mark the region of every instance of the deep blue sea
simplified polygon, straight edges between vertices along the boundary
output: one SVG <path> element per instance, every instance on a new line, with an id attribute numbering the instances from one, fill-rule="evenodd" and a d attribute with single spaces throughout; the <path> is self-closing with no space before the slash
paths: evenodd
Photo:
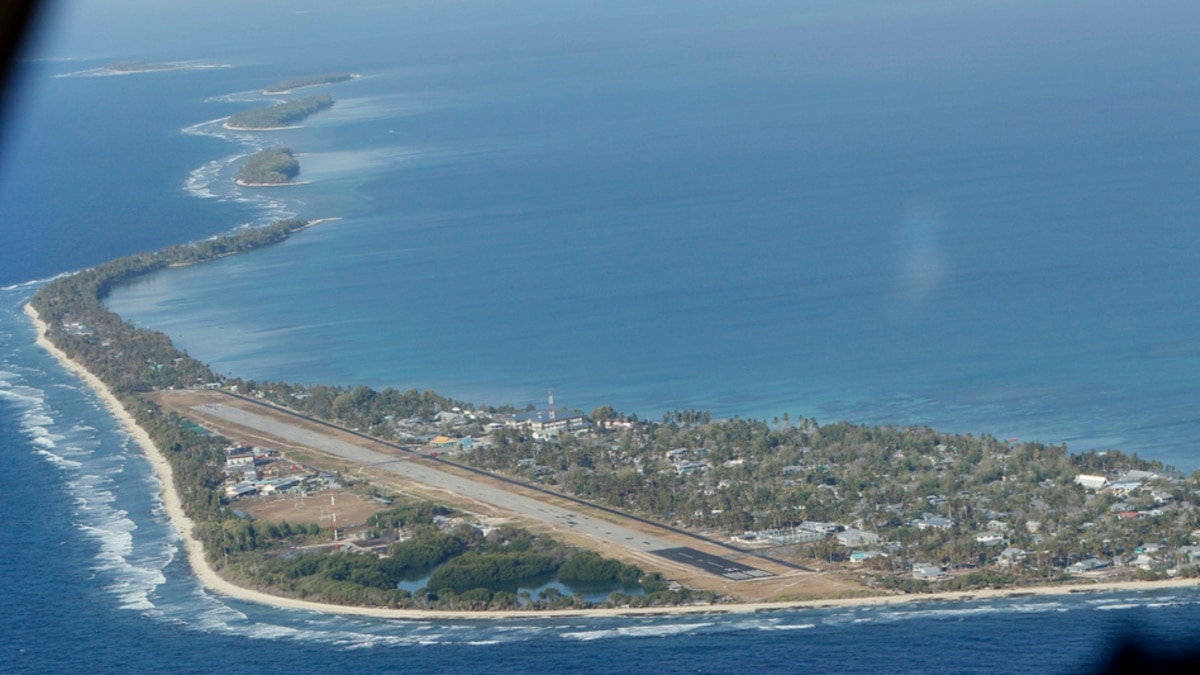
<path id="1" fill-rule="evenodd" d="M 558 403 L 587 411 L 603 403 L 650 418 L 681 407 L 767 419 L 787 413 L 866 423 L 927 424 L 953 431 L 1066 442 L 1072 450 L 1119 447 L 1192 471 L 1200 466 L 1200 319 L 1194 296 L 1200 281 L 1200 96 L 1199 8 L 1188 2 L 901 2 L 452 2 L 180 3 L 149 13 L 131 3 L 71 0 L 50 11 L 10 98 L 0 171 L 0 481 L 7 544 L 0 561 L 0 671 L 414 670 L 418 671 L 639 670 L 1068 671 L 1095 665 L 1118 633 L 1138 632 L 1165 650 L 1192 644 L 1200 629 L 1200 594 L 1183 591 L 701 617 L 546 621 L 385 622 L 276 610 L 214 597 L 192 581 L 146 462 L 91 394 L 35 347 L 20 307 L 45 279 L 106 260 L 286 217 L 337 218 L 263 251 L 157 275 L 114 293 L 110 306 L 137 324 L 155 327 L 219 370 L 247 378 L 424 388 L 479 403 L 541 403 L 551 387 Z M 362 77 L 327 88 L 338 104 L 293 130 L 242 134 L 219 129 L 219 118 L 268 100 L 256 91 L 282 78 L 342 69 Z M 242 157 L 275 144 L 296 150 L 307 185 L 278 189 L 238 188 L 231 183 Z M 124 58 L 185 63 L 186 69 L 115 77 L 88 77 L 88 70 Z"/>

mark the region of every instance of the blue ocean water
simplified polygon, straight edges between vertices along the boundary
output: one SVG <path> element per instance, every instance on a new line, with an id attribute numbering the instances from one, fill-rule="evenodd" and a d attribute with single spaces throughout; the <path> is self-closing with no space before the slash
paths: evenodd
<path id="1" fill-rule="evenodd" d="M 198 128 L 229 140 L 230 152 L 276 142 L 297 147 L 310 185 L 281 190 L 240 190 L 219 179 L 208 188 L 229 198 L 281 200 L 306 217 L 344 217 L 278 249 L 157 277 L 113 294 L 112 307 L 138 323 L 160 328 L 219 370 L 252 378 L 431 388 L 458 398 L 489 403 L 540 403 L 551 387 L 560 402 L 586 410 L 604 403 L 651 418 L 675 408 L 710 409 L 717 417 L 794 414 L 871 423 L 926 423 L 950 430 L 1066 442 L 1075 449 L 1118 447 L 1196 469 L 1200 315 L 1189 310 L 1200 248 L 1193 153 L 1198 103 L 1183 81 L 1195 75 L 1193 40 L 1162 22 L 1113 28 L 1126 17 L 1117 7 L 1101 18 L 991 7 L 965 14 L 938 8 L 896 15 L 878 6 L 864 17 L 763 3 L 764 13 L 728 19 L 716 8 L 639 13 L 628 7 L 586 10 L 623 26 L 583 24 L 576 15 L 513 19 L 490 33 L 464 28 L 463 41 L 484 35 L 472 49 L 426 68 L 367 63 L 360 81 L 337 86 L 338 108 L 293 131 L 245 135 Z M 1047 24 L 1041 32 L 1016 22 L 1024 11 Z M 1050 28 L 1056 23 L 1078 33 L 1069 43 Z"/>
<path id="2" fill-rule="evenodd" d="M 547 387 L 572 408 L 609 404 L 647 417 L 678 407 L 763 417 L 788 413 L 865 422 L 929 423 L 952 430 L 1067 441 L 1075 449 L 1116 446 L 1195 470 L 1200 333 L 1192 296 L 1198 280 L 1197 130 L 1195 7 L 1172 1 L 1149 13 L 1117 2 L 1005 3 L 765 3 L 691 3 L 340 3 L 183 6 L 156 18 L 82 2 L 60 6 L 66 37 L 43 39 L 40 60 L 24 64 L 20 104 L 9 114 L 0 180 L 0 430 L 8 470 L 0 473 L 8 545 L 0 556 L 0 671 L 145 670 L 415 669 L 420 671 L 625 670 L 633 664 L 664 671 L 790 669 L 986 672 L 1073 669 L 1095 662 L 1118 632 L 1141 632 L 1165 649 L 1186 646 L 1196 630 L 1198 595 L 1184 591 L 705 617 L 484 622 L 383 622 L 274 610 L 209 595 L 189 575 L 148 466 L 92 395 L 36 348 L 19 306 L 52 274 L 282 216 L 339 217 L 274 248 L 153 277 L 115 294 L 110 304 L 124 316 L 167 332 L 192 354 L 243 377 L 426 388 L 480 403 L 539 402 Z M 345 68 L 364 77 L 329 89 L 339 103 L 298 129 L 264 135 L 224 132 L 212 121 L 262 99 L 254 90 L 281 78 Z M 231 186 L 239 157 L 277 142 L 297 149 L 308 185 L 259 191 Z M 69 76 L 124 57 L 228 66 L 116 77 Z"/>

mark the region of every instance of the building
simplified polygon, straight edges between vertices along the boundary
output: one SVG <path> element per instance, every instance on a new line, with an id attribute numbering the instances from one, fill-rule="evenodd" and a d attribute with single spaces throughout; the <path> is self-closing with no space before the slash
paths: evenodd
<path id="1" fill-rule="evenodd" d="M 1190 545 L 1188 546 L 1184 546 L 1178 549 L 1178 555 L 1183 558 L 1189 563 L 1194 563 L 1200 560 L 1200 546 Z"/>
<path id="2" fill-rule="evenodd" d="M 259 490 L 263 495 L 268 495 L 287 490 L 296 487 L 300 485 L 300 478 L 290 476 L 267 481 L 263 481 L 258 484 Z"/>
<path id="3" fill-rule="evenodd" d="M 666 452 L 666 459 L 671 462 L 680 461 L 689 454 L 690 450 L 687 448 L 677 448 Z"/>
<path id="4" fill-rule="evenodd" d="M 226 487 L 226 496 L 232 499 L 236 499 L 258 493 L 258 487 L 254 484 L 250 482 L 242 482 L 235 485 L 230 485 Z"/>
<path id="5" fill-rule="evenodd" d="M 565 431 L 572 431 L 583 428 L 587 425 L 581 413 L 560 408 L 552 411 L 538 410 L 516 414 L 506 420 L 506 426 L 513 428 L 522 428 L 530 430 L 537 437 L 550 437 Z"/>
<path id="6" fill-rule="evenodd" d="M 226 460 L 225 469 L 227 473 L 236 473 L 243 472 L 247 469 L 253 469 L 255 462 L 255 456 L 253 447 L 245 446 L 233 445 L 225 448 Z"/>
<path id="7" fill-rule="evenodd" d="M 1151 570 L 1158 565 L 1158 561 L 1146 553 L 1140 553 L 1135 559 L 1132 564 L 1135 567 L 1142 570 Z"/>
<path id="8" fill-rule="evenodd" d="M 912 569 L 914 578 L 921 580 L 934 581 L 945 579 L 948 575 L 938 566 L 926 563 L 915 563 Z"/>
<path id="9" fill-rule="evenodd" d="M 1112 493 L 1120 497 L 1125 497 L 1135 492 L 1139 491 L 1142 487 L 1141 481 L 1135 480 L 1122 480 L 1117 482 L 1112 483 L 1109 487 Z"/>
<path id="10" fill-rule="evenodd" d="M 814 542 L 824 539 L 828 534 L 801 526 L 790 528 L 774 528 L 752 533 L 760 539 L 776 545 L 785 545 Z"/>
<path id="11" fill-rule="evenodd" d="M 690 462 L 683 462 L 677 466 L 677 475 L 684 475 L 697 472 L 705 473 L 709 470 L 709 466 L 708 462 L 702 461 L 694 461 Z"/>
<path id="12" fill-rule="evenodd" d="M 1105 561 L 1095 558 L 1090 558 L 1071 565 L 1066 568 L 1067 574 L 1081 574 L 1108 567 L 1112 564 L 1111 561 Z"/>
<path id="13" fill-rule="evenodd" d="M 1024 550 L 1012 547 L 1008 547 L 999 554 L 997 561 L 999 565 L 1007 567 L 1018 563 L 1026 558 L 1027 554 Z"/>
<path id="14" fill-rule="evenodd" d="M 850 564 L 861 564 L 867 560 L 880 557 L 887 557 L 887 554 L 881 551 L 875 550 L 870 550 L 866 551 L 860 551 L 852 553 L 849 557 Z"/>
<path id="15" fill-rule="evenodd" d="M 868 532 L 856 529 L 848 529 L 836 534 L 836 540 L 843 546 L 853 548 L 876 545 L 880 540 L 880 536 L 872 532 Z"/>
<path id="16" fill-rule="evenodd" d="M 977 542 L 987 546 L 994 546 L 1005 542 L 1006 538 L 1003 534 L 992 531 L 978 534 L 975 538 Z"/>
<path id="17" fill-rule="evenodd" d="M 440 435 L 433 438 L 429 441 L 429 445 L 436 448 L 445 448 L 454 446 L 458 444 L 457 440 L 444 435 Z"/>
<path id="18" fill-rule="evenodd" d="M 1082 486 L 1087 489 L 1094 490 L 1099 490 L 1105 488 L 1110 484 L 1108 480 L 1105 476 L 1096 475 L 1078 474 L 1074 482 Z"/>
<path id="19" fill-rule="evenodd" d="M 953 527 L 954 523 L 951 519 L 939 516 L 928 516 L 923 518 L 912 521 L 912 525 L 923 531 L 927 529 L 932 529 L 947 530 Z"/>

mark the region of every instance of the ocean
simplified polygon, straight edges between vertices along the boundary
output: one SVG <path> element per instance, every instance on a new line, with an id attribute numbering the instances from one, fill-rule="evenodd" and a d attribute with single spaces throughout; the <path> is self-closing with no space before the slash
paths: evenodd
<path id="1" fill-rule="evenodd" d="M 114 293 L 109 305 L 132 322 L 165 331 L 190 354 L 242 378 L 420 388 L 479 403 L 541 403 L 551 387 L 558 403 L 587 411 L 604 403 L 652 419 L 671 409 L 706 408 L 719 417 L 800 415 L 1064 442 L 1073 450 L 1120 448 L 1191 471 L 1200 466 L 1200 317 L 1191 298 L 1200 279 L 1196 148 L 1200 47 L 1187 30 L 1200 12 L 1186 2 L 1161 2 L 1153 12 L 1116 2 L 840 3 L 505 2 L 371 3 L 187 3 L 153 16 L 116 2 L 60 2 L 18 73 L 19 92 L 7 114 L 0 182 L 0 432 L 9 470 L 0 472 L 8 545 L 0 556 L 0 671 L 415 669 L 419 671 L 629 670 L 734 672 L 751 661 L 770 670 L 1006 671 L 1079 669 L 1098 662 L 1119 633 L 1138 633 L 1165 649 L 1188 645 L 1200 622 L 1197 593 L 1177 591 L 670 618 L 417 622 L 373 621 L 271 609 L 209 595 L 190 576 L 146 461 L 93 396 L 36 347 L 20 307 L 45 279 L 120 256 L 288 217 L 334 218 L 274 248 L 149 277 Z M 286 77 L 343 70 L 362 76 L 326 89 L 338 103 L 296 129 L 267 133 L 226 132 L 215 120 L 266 100 L 256 90 Z M 247 154 L 279 143 L 297 151 L 306 185 L 277 189 L 236 188 L 230 180 Z M 101 78 L 87 72 L 108 62 L 131 59 L 184 63 L 178 70 Z"/>

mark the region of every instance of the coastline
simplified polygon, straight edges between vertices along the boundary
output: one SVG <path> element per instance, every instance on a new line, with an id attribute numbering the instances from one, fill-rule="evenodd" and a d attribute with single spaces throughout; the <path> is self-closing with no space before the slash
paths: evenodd
<path id="1" fill-rule="evenodd" d="M 51 343 L 46 336 L 48 327 L 29 303 L 22 308 L 36 330 L 36 344 L 52 356 L 60 365 L 80 378 L 104 403 L 141 449 L 160 481 L 164 510 L 181 538 L 189 564 L 200 583 L 209 591 L 239 600 L 281 608 L 389 619 L 429 620 L 480 620 L 579 617 L 621 617 L 706 614 L 738 614 L 805 609 L 838 608 L 999 599 L 1038 596 L 1056 596 L 1126 591 L 1145 591 L 1169 588 L 1200 587 L 1200 579 L 1176 579 L 1157 581 L 1100 582 L 1089 584 L 1058 585 L 913 594 L 877 595 L 872 596 L 768 602 L 638 608 L 594 608 L 590 609 L 457 611 L 400 609 L 349 606 L 292 599 L 238 586 L 221 577 L 205 558 L 202 543 L 192 535 L 194 523 L 186 514 L 174 484 L 172 468 L 164 455 L 107 386 L 98 378 Z M 336 219 L 328 218 L 310 224 Z"/>
<path id="2" fill-rule="evenodd" d="M 342 216 L 332 216 L 328 217 L 310 220 L 302 227 L 297 228 L 295 231 L 303 231 L 320 224 L 342 220 Z M 176 262 L 168 264 L 168 268 L 178 268 L 189 267 L 198 263 L 194 262 Z M 237 255 L 233 252 L 229 252 L 218 256 L 213 259 L 218 259 L 232 255 Z M 27 309 L 37 312 L 31 308 Z M 25 313 L 28 315 L 28 311 Z"/>
<path id="3" fill-rule="evenodd" d="M 259 188 L 266 188 L 285 187 L 311 184 L 311 181 L 292 181 L 281 183 L 252 183 L 244 181 L 240 179 L 235 179 L 235 184 L 242 187 Z"/>
<path id="4" fill-rule="evenodd" d="M 331 82 L 321 82 L 312 84 L 296 86 L 285 90 L 277 90 L 263 89 L 260 93 L 267 96 L 287 95 L 303 89 L 307 89 L 324 86 L 328 86 L 339 83 L 346 80 L 338 80 Z M 349 75 L 349 80 L 358 79 L 362 75 L 353 73 Z"/>
<path id="5" fill-rule="evenodd" d="M 223 122 L 221 126 L 227 130 L 243 132 L 272 131 L 277 131 L 295 129 L 299 129 L 303 126 L 297 125 L 266 127 L 242 127 L 231 125 L 227 122 Z"/>

